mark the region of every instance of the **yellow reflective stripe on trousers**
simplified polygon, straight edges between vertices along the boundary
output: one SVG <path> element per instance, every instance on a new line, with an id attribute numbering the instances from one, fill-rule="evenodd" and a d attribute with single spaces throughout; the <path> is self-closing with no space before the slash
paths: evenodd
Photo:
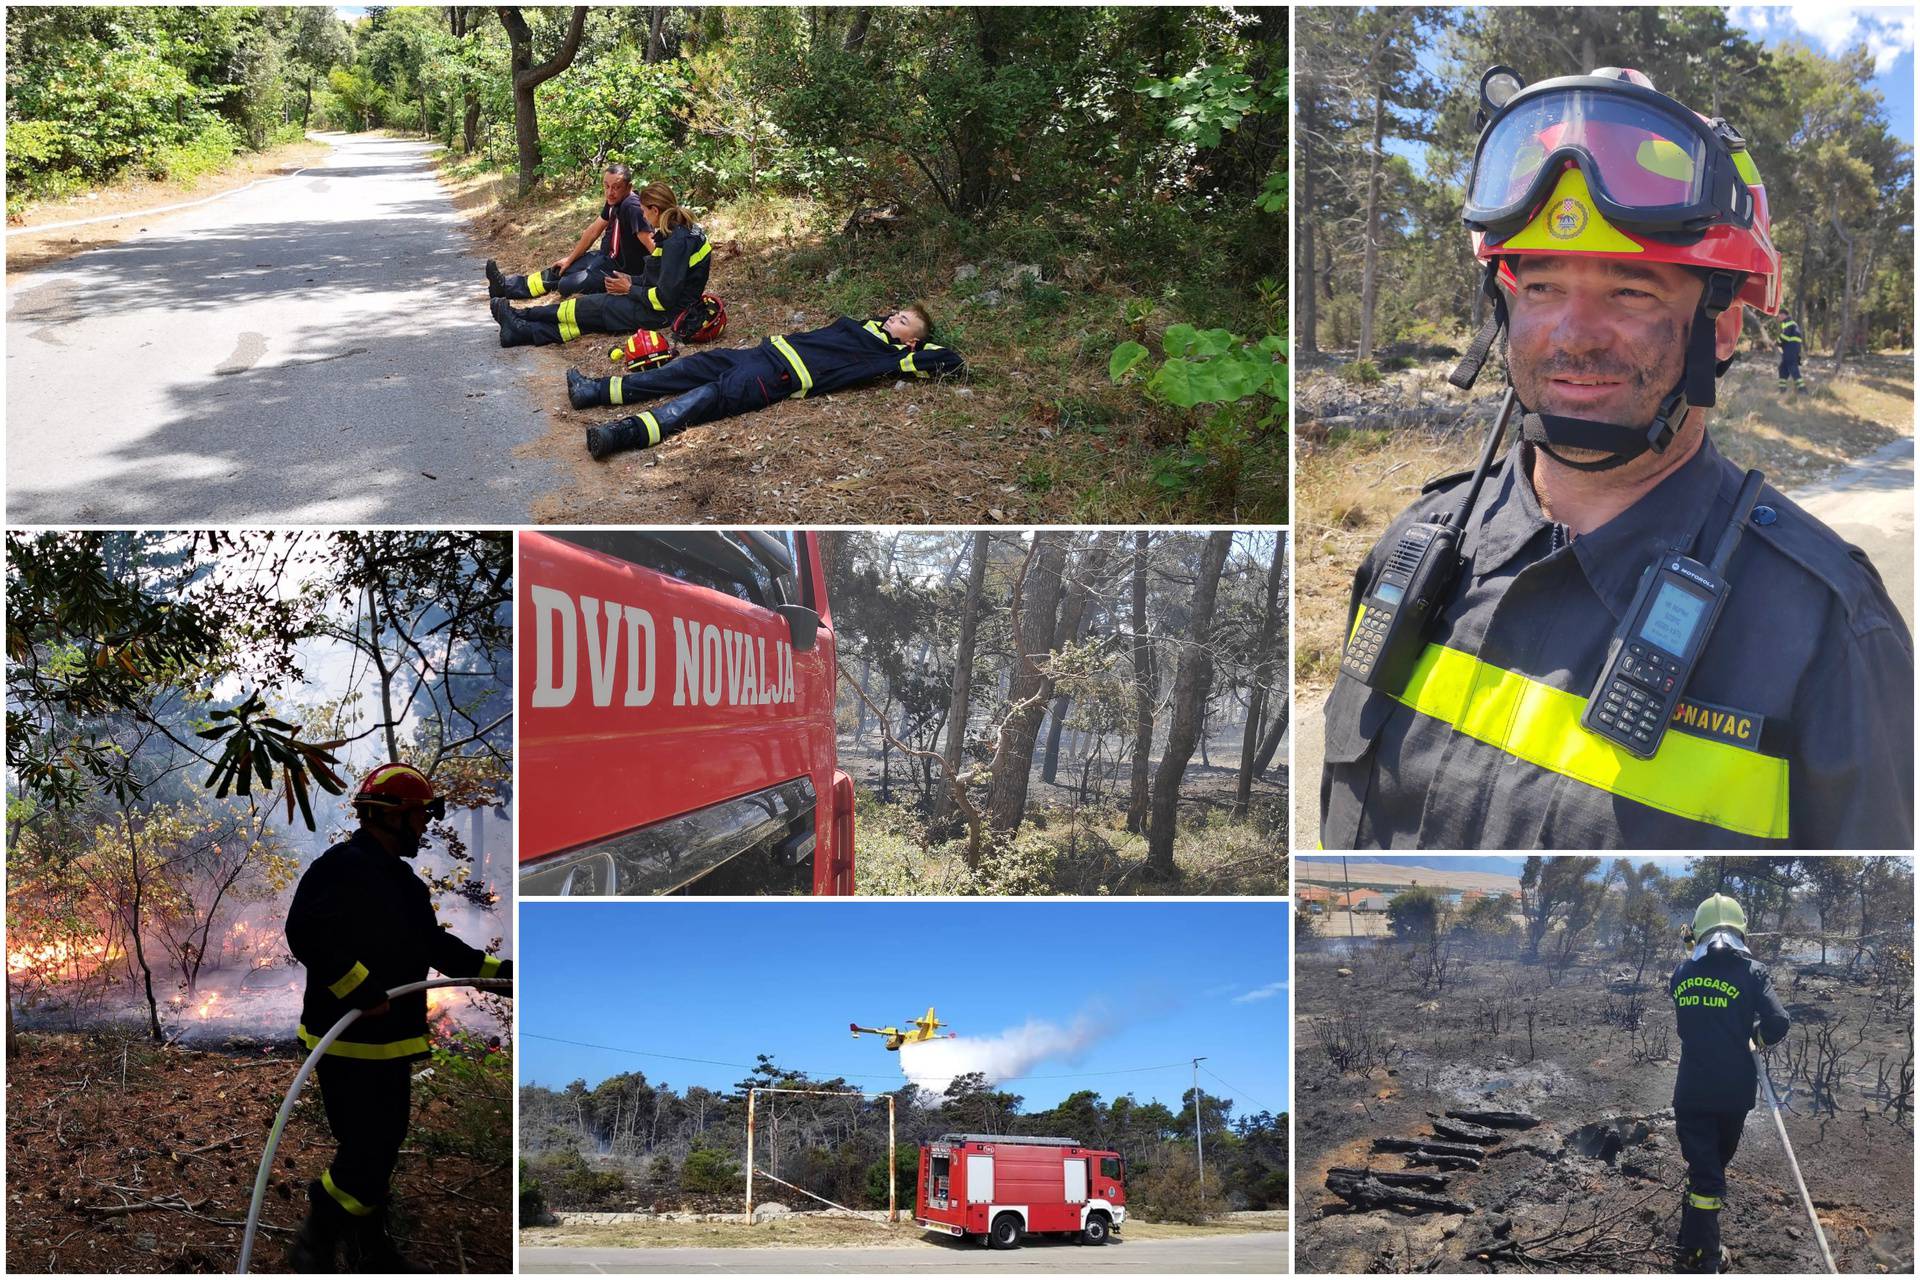
<path id="1" fill-rule="evenodd" d="M 430 1052 L 427 1040 L 423 1035 L 383 1044 L 377 1044 L 338 1040 L 327 1046 L 326 1055 L 364 1060 L 391 1060 Z M 302 1022 L 297 1029 L 298 1038 L 310 1050 L 318 1045 L 321 1037 L 309 1031 Z"/>
<path id="2" fill-rule="evenodd" d="M 576 317 L 577 298 L 568 298 L 559 305 L 557 317 L 562 342 L 570 341 L 580 336 L 581 331 L 578 325 Z"/>
<path id="3" fill-rule="evenodd" d="M 1754 837 L 1781 840 L 1789 838 L 1789 766 L 1786 760 L 1680 732 L 1669 732 L 1653 760 L 1637 758 L 1579 724 L 1587 700 L 1441 645 L 1428 646 L 1398 700 L 1418 712 L 1451 725 L 1455 730 L 1539 767 L 1667 813 Z"/>
<path id="4" fill-rule="evenodd" d="M 609 387 L 610 405 L 619 406 L 623 404 L 622 375 L 614 375 L 609 380 Z"/>
<path id="5" fill-rule="evenodd" d="M 358 1217 L 370 1216 L 374 1212 L 373 1208 L 367 1205 L 337 1185 L 328 1169 L 323 1172 L 321 1180 L 323 1187 L 332 1199 L 351 1215 Z"/>
<path id="6" fill-rule="evenodd" d="M 485 956 L 477 976 L 481 978 L 491 978 L 498 974 L 503 962 L 497 957 L 493 956 Z"/>
<path id="7" fill-rule="evenodd" d="M 329 985 L 328 989 L 336 998 L 343 999 L 369 977 L 369 970 L 361 963 L 356 961 L 352 967 L 337 981 Z"/>
<path id="8" fill-rule="evenodd" d="M 525 278 L 530 297 L 536 298 L 543 295 L 547 290 L 543 278 L 543 272 L 535 272 Z"/>
<path id="9" fill-rule="evenodd" d="M 700 248 L 690 255 L 688 262 L 689 268 L 693 267 L 709 256 L 711 249 L 711 241 L 702 244 Z"/>
<path id="10" fill-rule="evenodd" d="M 1719 1212 L 1723 1207 L 1724 1202 L 1721 1198 L 1703 1195 L 1689 1191 L 1688 1198 L 1691 1206 L 1697 1209 Z"/>
<path id="11" fill-rule="evenodd" d="M 656 310 L 666 310 L 658 296 L 656 288 L 650 287 L 647 292 L 647 297 L 650 305 Z"/>
<path id="12" fill-rule="evenodd" d="M 803 360 L 785 337 L 776 335 L 768 339 L 789 363 L 800 380 L 801 388 L 790 398 L 805 398 L 813 386 L 813 379 Z"/>
<path id="13" fill-rule="evenodd" d="M 661 443 L 662 437 L 662 432 L 652 412 L 644 412 L 638 417 L 648 432 L 648 447 L 655 446 Z"/>

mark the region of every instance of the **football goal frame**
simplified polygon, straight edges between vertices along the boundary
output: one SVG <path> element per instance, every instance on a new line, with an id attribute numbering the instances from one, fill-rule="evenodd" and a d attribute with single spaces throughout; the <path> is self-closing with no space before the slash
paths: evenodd
<path id="1" fill-rule="evenodd" d="M 748 1089 L 744 1223 L 752 1226 L 754 1209 L 754 1180 L 757 1175 L 829 1206 L 852 1213 L 860 1212 L 834 1202 L 767 1172 L 755 1170 L 755 1149 L 757 1121 L 757 1094 L 873 1099 L 885 1098 L 887 1105 L 888 1224 L 897 1224 L 899 1220 L 897 1197 L 896 1154 L 896 1100 L 895 1095 L 842 1090 L 817 1090 L 754 1086 Z"/>

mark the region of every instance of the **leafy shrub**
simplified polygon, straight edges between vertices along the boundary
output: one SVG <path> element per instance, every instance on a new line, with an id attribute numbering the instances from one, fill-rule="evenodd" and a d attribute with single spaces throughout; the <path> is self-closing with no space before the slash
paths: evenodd
<path id="1" fill-rule="evenodd" d="M 1150 1169 L 1136 1170 L 1131 1177 L 1128 1192 L 1130 1206 L 1146 1221 L 1200 1224 L 1208 1220 L 1208 1205 L 1222 1206 L 1220 1182 L 1211 1162 L 1206 1170 L 1204 1193 L 1194 1153 L 1189 1146 L 1183 1145 L 1161 1157 Z"/>
<path id="2" fill-rule="evenodd" d="M 729 1194 L 741 1192 L 745 1182 L 740 1169 L 726 1154 L 709 1149 L 697 1148 L 688 1154 L 681 1172 L 681 1188 L 690 1193 Z"/>
<path id="3" fill-rule="evenodd" d="M 1371 360 L 1361 360 L 1349 363 L 1341 368 L 1337 375 L 1340 380 L 1355 385 L 1376 385 L 1382 381 L 1381 369 Z"/>
<path id="4" fill-rule="evenodd" d="M 544 1191 L 539 1181 L 533 1174 L 528 1159 L 522 1156 L 518 1163 L 519 1184 L 518 1189 L 520 1219 L 523 1225 L 543 1222 L 550 1214 Z"/>

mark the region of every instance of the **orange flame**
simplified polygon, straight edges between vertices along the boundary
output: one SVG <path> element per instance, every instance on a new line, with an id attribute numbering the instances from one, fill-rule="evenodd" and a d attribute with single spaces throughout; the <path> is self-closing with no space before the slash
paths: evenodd
<path id="1" fill-rule="evenodd" d="M 42 943 L 21 945 L 7 951 L 7 970 L 10 975 L 29 973 L 48 973 L 63 969 L 90 970 L 122 956 L 123 950 L 97 939 L 89 943 L 72 940 L 58 939 Z"/>

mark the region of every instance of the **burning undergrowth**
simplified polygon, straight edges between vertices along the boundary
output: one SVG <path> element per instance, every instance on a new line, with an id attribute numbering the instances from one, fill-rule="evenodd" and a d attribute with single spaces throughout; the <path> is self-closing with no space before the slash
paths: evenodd
<path id="1" fill-rule="evenodd" d="M 1299 1081 L 1296 1113 L 1300 1210 L 1297 1262 L 1301 1272 L 1450 1271 L 1664 1272 L 1672 1270 L 1685 1171 L 1669 1108 L 1678 1049 L 1659 965 L 1640 977 L 1576 961 L 1557 969 L 1462 949 L 1435 984 L 1430 950 L 1382 940 L 1323 954 L 1310 942 L 1298 957 Z M 1869 969 L 1786 957 L 1774 963 L 1775 982 L 1796 1022 L 1788 1041 L 1769 1055 L 1792 1141 L 1841 1271 L 1909 1271 L 1913 1264 L 1913 1169 L 1910 996 L 1897 1000 Z M 1739 1271 L 1816 1273 L 1824 1269 L 1767 1111 L 1755 1109 L 1731 1167 L 1723 1230 Z"/>

